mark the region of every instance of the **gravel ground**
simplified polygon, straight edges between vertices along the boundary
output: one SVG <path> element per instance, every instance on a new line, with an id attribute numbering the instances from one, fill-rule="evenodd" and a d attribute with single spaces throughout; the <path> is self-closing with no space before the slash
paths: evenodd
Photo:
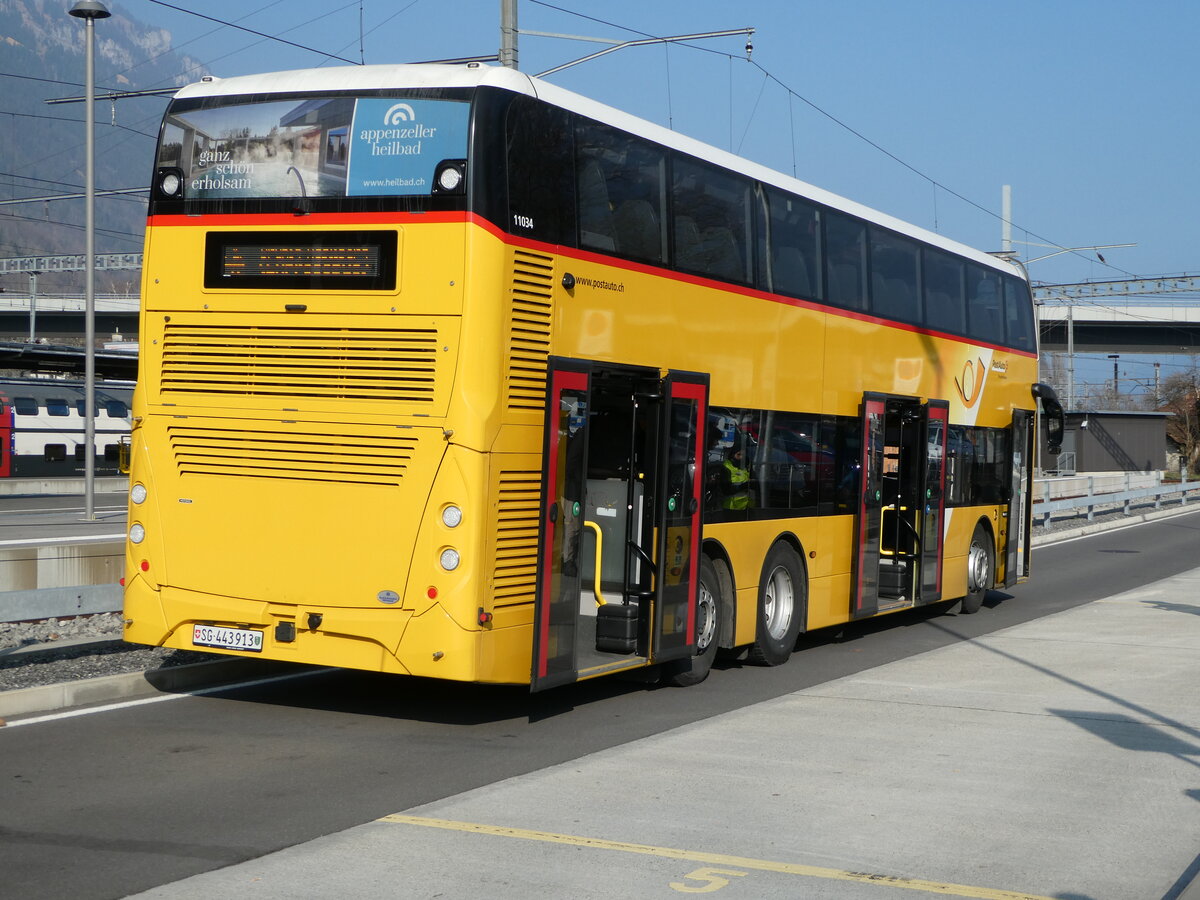
<path id="1" fill-rule="evenodd" d="M 0 691 L 58 683 L 93 677 L 150 670 L 222 658 L 218 654 L 145 647 L 122 643 L 122 618 L 118 612 L 67 619 L 53 619 L 32 623 L 0 623 Z M 1093 524 L 1119 525 L 1128 521 L 1116 504 L 1104 508 L 1098 507 L 1094 521 L 1089 523 L 1085 515 L 1066 516 L 1053 520 L 1049 526 L 1035 525 L 1034 538 Z M 1133 514 L 1154 512 L 1153 503 L 1132 509 Z"/>
<path id="2" fill-rule="evenodd" d="M 122 617 L 118 612 L 98 615 L 46 620 L 32 623 L 0 623 L 0 691 L 46 685 L 102 676 L 151 670 L 214 659 L 217 655 L 194 651 L 182 651 L 127 644 L 122 641 Z"/>

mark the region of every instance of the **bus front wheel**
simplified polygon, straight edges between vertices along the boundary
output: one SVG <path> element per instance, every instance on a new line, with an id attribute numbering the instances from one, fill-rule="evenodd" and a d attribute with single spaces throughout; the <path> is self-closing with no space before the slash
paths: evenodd
<path id="1" fill-rule="evenodd" d="M 785 543 L 778 543 L 773 546 L 764 563 L 759 585 L 756 640 L 749 652 L 749 660 L 761 665 L 776 666 L 786 662 L 795 646 L 804 621 L 807 591 L 803 568 L 794 550 Z"/>
<path id="2" fill-rule="evenodd" d="M 717 650 L 721 618 L 721 590 L 715 567 L 708 557 L 700 556 L 696 632 L 696 646 L 694 655 L 688 659 L 666 664 L 667 668 L 666 674 L 669 684 L 683 687 L 698 684 L 708 676 Z"/>
<path id="3" fill-rule="evenodd" d="M 967 593 L 961 601 L 961 613 L 966 614 L 976 613 L 981 607 L 988 591 L 992 587 L 995 567 L 995 552 L 990 535 L 982 524 L 977 524 L 973 534 L 968 554 Z"/>

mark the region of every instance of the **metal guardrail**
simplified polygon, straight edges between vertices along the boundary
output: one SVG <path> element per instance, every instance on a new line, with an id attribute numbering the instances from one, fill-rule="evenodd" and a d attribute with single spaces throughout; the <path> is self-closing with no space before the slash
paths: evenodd
<path id="1" fill-rule="evenodd" d="M 29 590 L 0 592 L 0 623 L 115 612 L 121 610 L 121 590 L 114 582 L 73 587 L 60 587 Z M 1166 502 L 1185 505 L 1190 498 L 1200 497 L 1200 481 L 1161 484 L 1151 487 L 1100 493 L 1094 491 L 1094 478 L 1088 477 L 1088 494 L 1054 500 L 1034 500 L 1034 526 L 1047 526 L 1055 513 L 1086 510 L 1087 521 L 1093 521 L 1098 507 L 1120 505 L 1124 515 L 1130 515 L 1133 504 L 1152 499 L 1157 510 Z M 112 556 L 114 566 L 123 561 L 123 543 L 104 548 L 103 556 Z M 67 541 L 63 543 L 90 543 Z"/>
<path id="2" fill-rule="evenodd" d="M 1200 481 L 1190 481 L 1175 483 L 1161 483 L 1155 486 L 1116 492 L 1094 493 L 1094 478 L 1088 477 L 1088 494 L 1054 500 L 1034 500 L 1034 525 L 1048 526 L 1054 513 L 1086 509 L 1087 521 L 1094 521 L 1097 506 L 1121 505 L 1123 515 L 1130 515 L 1132 504 L 1153 498 L 1155 510 L 1160 509 L 1166 498 L 1171 497 L 1171 503 L 1175 502 L 1175 494 L 1180 505 L 1185 505 L 1190 497 L 1200 496 Z"/>

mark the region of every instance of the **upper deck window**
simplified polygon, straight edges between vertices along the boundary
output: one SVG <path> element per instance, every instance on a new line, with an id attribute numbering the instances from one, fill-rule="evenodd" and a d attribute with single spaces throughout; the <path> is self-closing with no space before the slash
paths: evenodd
<path id="1" fill-rule="evenodd" d="M 467 159 L 469 101 L 392 96 L 265 97 L 257 98 L 211 98 L 175 101 L 167 113 L 157 157 L 159 170 L 173 170 L 180 179 L 182 200 L 421 196 L 436 192 L 435 177 L 441 162 Z"/>

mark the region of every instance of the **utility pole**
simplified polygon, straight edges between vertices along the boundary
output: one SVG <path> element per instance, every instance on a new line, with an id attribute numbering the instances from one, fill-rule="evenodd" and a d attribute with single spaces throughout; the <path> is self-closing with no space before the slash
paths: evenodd
<path id="1" fill-rule="evenodd" d="M 500 28 L 501 44 L 499 54 L 499 61 L 501 65 L 518 70 L 518 25 L 517 0 L 500 0 L 500 13 L 501 19 Z"/>
<path id="2" fill-rule="evenodd" d="M 84 519 L 95 520 L 94 490 L 95 470 L 95 219 L 94 209 L 95 191 L 94 76 L 94 21 L 109 17 L 112 13 L 98 0 L 79 0 L 67 14 L 85 21 L 86 110 L 85 173 L 86 310 L 85 315 L 85 391 L 84 423 L 85 503 Z"/>
<path id="3" fill-rule="evenodd" d="M 1068 352 L 1066 408 L 1069 412 L 1075 408 L 1074 397 L 1074 382 L 1075 360 L 1073 303 L 1067 309 L 1067 330 Z"/>
<path id="4" fill-rule="evenodd" d="M 36 309 L 38 276 L 42 272 L 35 270 L 28 272 L 29 278 L 30 302 L 29 325 L 29 342 L 32 343 L 36 341 Z"/>
<path id="5" fill-rule="evenodd" d="M 1009 253 L 1013 250 L 1012 231 L 1012 190 L 1011 185 L 1002 185 L 1002 253 Z"/>

